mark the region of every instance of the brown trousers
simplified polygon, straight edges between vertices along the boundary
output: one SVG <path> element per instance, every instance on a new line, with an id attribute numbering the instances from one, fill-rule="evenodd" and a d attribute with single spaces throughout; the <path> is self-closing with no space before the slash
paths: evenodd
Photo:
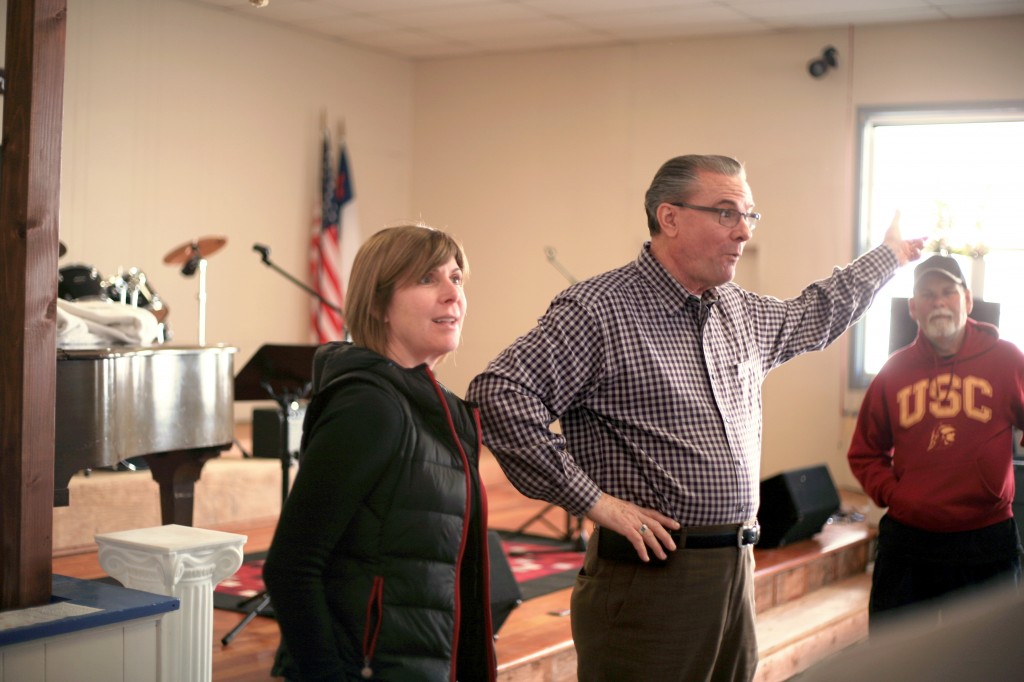
<path id="1" fill-rule="evenodd" d="M 600 531 L 590 540 L 583 570 L 577 579 L 571 598 L 572 632 L 578 657 L 578 679 L 583 682 L 748 682 L 753 678 L 758 660 L 754 614 L 753 548 L 680 549 L 669 554 L 668 562 L 659 566 L 600 559 L 597 555 Z"/>

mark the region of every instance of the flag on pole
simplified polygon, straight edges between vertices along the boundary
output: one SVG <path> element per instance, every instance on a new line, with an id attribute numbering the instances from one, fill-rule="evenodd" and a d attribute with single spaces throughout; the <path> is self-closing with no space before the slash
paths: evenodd
<path id="1" fill-rule="evenodd" d="M 337 174 L 332 171 L 329 135 L 325 131 L 322 144 L 321 185 L 322 192 L 318 220 L 314 220 L 314 229 L 311 242 L 310 267 L 314 288 L 328 303 L 314 300 L 311 316 L 311 334 L 318 343 L 345 339 L 345 324 L 340 310 L 344 304 L 345 283 L 351 270 L 351 264 L 359 244 L 359 231 L 344 141 L 339 144 Z"/>
<path id="2" fill-rule="evenodd" d="M 346 285 L 349 281 L 352 267 L 356 254 L 362 242 L 357 209 L 354 197 L 352 178 L 350 174 L 344 137 L 341 135 L 338 154 L 338 181 L 337 186 L 341 189 L 341 178 L 344 178 L 343 191 L 340 195 L 336 193 L 336 200 L 338 207 L 338 228 L 340 259 L 339 257 L 343 299 Z"/>

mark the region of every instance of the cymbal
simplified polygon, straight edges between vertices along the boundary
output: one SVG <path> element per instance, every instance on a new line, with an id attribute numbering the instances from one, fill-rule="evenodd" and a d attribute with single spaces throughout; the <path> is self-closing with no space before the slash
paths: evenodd
<path id="1" fill-rule="evenodd" d="M 227 239 L 223 237 L 205 237 L 197 240 L 185 243 L 171 250 L 164 256 L 163 261 L 166 264 L 180 264 L 188 262 L 195 257 L 206 258 L 219 250 L 227 243 Z"/>

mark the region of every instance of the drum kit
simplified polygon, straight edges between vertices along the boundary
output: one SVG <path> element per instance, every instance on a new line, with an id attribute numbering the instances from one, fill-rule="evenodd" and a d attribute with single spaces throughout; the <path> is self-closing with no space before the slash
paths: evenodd
<path id="1" fill-rule="evenodd" d="M 160 344 L 169 340 L 171 336 L 166 321 L 169 309 L 156 292 L 145 272 L 135 266 L 125 270 L 119 267 L 116 275 L 105 280 L 93 265 L 75 263 L 60 268 L 58 275 L 58 297 L 70 301 L 107 301 L 149 310 L 157 318 Z M 198 271 L 200 275 L 199 290 L 199 346 L 205 345 L 206 259 L 226 245 L 227 241 L 225 237 L 206 237 L 185 243 L 169 251 L 162 260 L 166 265 L 182 265 L 181 274 L 189 278 Z M 59 257 L 63 257 L 67 250 L 62 241 L 59 246 Z"/>

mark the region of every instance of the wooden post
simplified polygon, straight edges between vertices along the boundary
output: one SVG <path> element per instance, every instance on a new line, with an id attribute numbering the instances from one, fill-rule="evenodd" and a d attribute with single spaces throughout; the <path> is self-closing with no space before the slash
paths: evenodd
<path id="1" fill-rule="evenodd" d="M 60 162 L 66 19 L 66 0 L 8 0 L 5 67 L 7 87 L 3 105 L 2 162 L 0 166 L 0 527 L 3 533 L 0 557 L 0 610 L 49 603 L 51 588 L 56 358 L 56 307 Z"/>

